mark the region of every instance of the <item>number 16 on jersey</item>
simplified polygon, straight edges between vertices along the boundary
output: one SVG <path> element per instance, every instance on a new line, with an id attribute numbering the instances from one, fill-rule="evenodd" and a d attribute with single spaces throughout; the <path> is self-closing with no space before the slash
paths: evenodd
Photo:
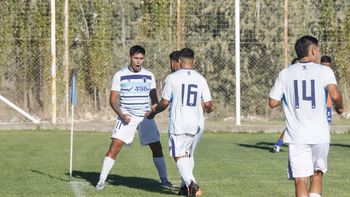
<path id="1" fill-rule="evenodd" d="M 181 99 L 182 106 L 188 106 L 193 107 L 197 106 L 197 101 L 198 89 L 198 85 L 194 84 L 182 84 L 181 89 Z"/>

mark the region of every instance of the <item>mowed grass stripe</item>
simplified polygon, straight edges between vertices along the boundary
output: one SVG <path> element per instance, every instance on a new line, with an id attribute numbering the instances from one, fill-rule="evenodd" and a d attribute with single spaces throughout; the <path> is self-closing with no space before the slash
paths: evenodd
<path id="1" fill-rule="evenodd" d="M 167 190 L 159 187 L 158 176 L 152 160 L 152 156 L 148 147 L 141 147 L 137 135 L 132 146 L 123 148 L 109 177 L 107 187 L 102 191 L 95 191 L 94 186 L 98 180 L 103 158 L 108 148 L 110 141 L 110 133 L 88 132 L 75 132 L 73 168 L 73 183 L 75 187 L 75 193 L 68 179 L 69 155 L 69 131 L 48 131 L 40 130 L 38 131 L 22 131 L 0 132 L 0 196 L 116 196 L 176 196 L 176 190 Z M 194 174 L 203 191 L 204 196 L 294 196 L 293 182 L 286 180 L 287 152 L 288 147 L 283 147 L 281 153 L 274 154 L 269 151 L 279 134 L 206 133 L 198 146 L 195 156 L 196 165 Z M 324 183 L 324 196 L 350 196 L 349 180 L 350 172 L 350 135 L 345 134 L 333 135 L 329 158 L 329 170 L 325 176 Z M 179 184 L 179 176 L 173 159 L 169 157 L 166 134 L 162 134 L 161 137 L 168 170 L 169 178 L 175 184 Z"/>

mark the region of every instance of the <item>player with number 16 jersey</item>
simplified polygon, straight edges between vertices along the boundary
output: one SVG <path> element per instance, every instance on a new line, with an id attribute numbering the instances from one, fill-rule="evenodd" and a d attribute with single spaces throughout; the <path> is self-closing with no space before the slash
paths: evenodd
<path id="1" fill-rule="evenodd" d="M 189 134 L 194 135 L 198 133 L 200 129 L 203 129 L 204 125 L 203 108 L 201 102 L 206 102 L 211 101 L 211 97 L 209 89 L 207 82 L 204 77 L 194 70 L 186 69 L 181 69 L 171 74 L 167 77 L 165 81 L 165 85 L 163 90 L 162 97 L 167 100 L 171 100 L 169 129 L 169 133 L 174 134 Z"/>

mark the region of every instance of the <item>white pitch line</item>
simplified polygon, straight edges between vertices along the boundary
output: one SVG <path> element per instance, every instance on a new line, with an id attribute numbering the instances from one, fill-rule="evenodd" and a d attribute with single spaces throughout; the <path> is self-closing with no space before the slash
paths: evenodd
<path id="1" fill-rule="evenodd" d="M 75 181 L 71 181 L 70 184 L 73 190 L 75 196 L 78 197 L 85 197 L 84 190 L 83 192 L 83 187 L 86 185 L 88 185 L 88 183 L 81 182 Z"/>

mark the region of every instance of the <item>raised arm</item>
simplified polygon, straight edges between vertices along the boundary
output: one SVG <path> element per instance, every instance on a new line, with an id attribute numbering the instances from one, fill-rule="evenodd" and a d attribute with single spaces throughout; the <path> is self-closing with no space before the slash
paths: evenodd
<path id="1" fill-rule="evenodd" d="M 121 110 L 120 107 L 120 99 L 119 92 L 117 91 L 112 90 L 110 94 L 110 104 L 112 108 L 116 113 L 125 123 L 129 123 L 130 121 L 130 116 L 128 115 L 124 115 Z"/>

